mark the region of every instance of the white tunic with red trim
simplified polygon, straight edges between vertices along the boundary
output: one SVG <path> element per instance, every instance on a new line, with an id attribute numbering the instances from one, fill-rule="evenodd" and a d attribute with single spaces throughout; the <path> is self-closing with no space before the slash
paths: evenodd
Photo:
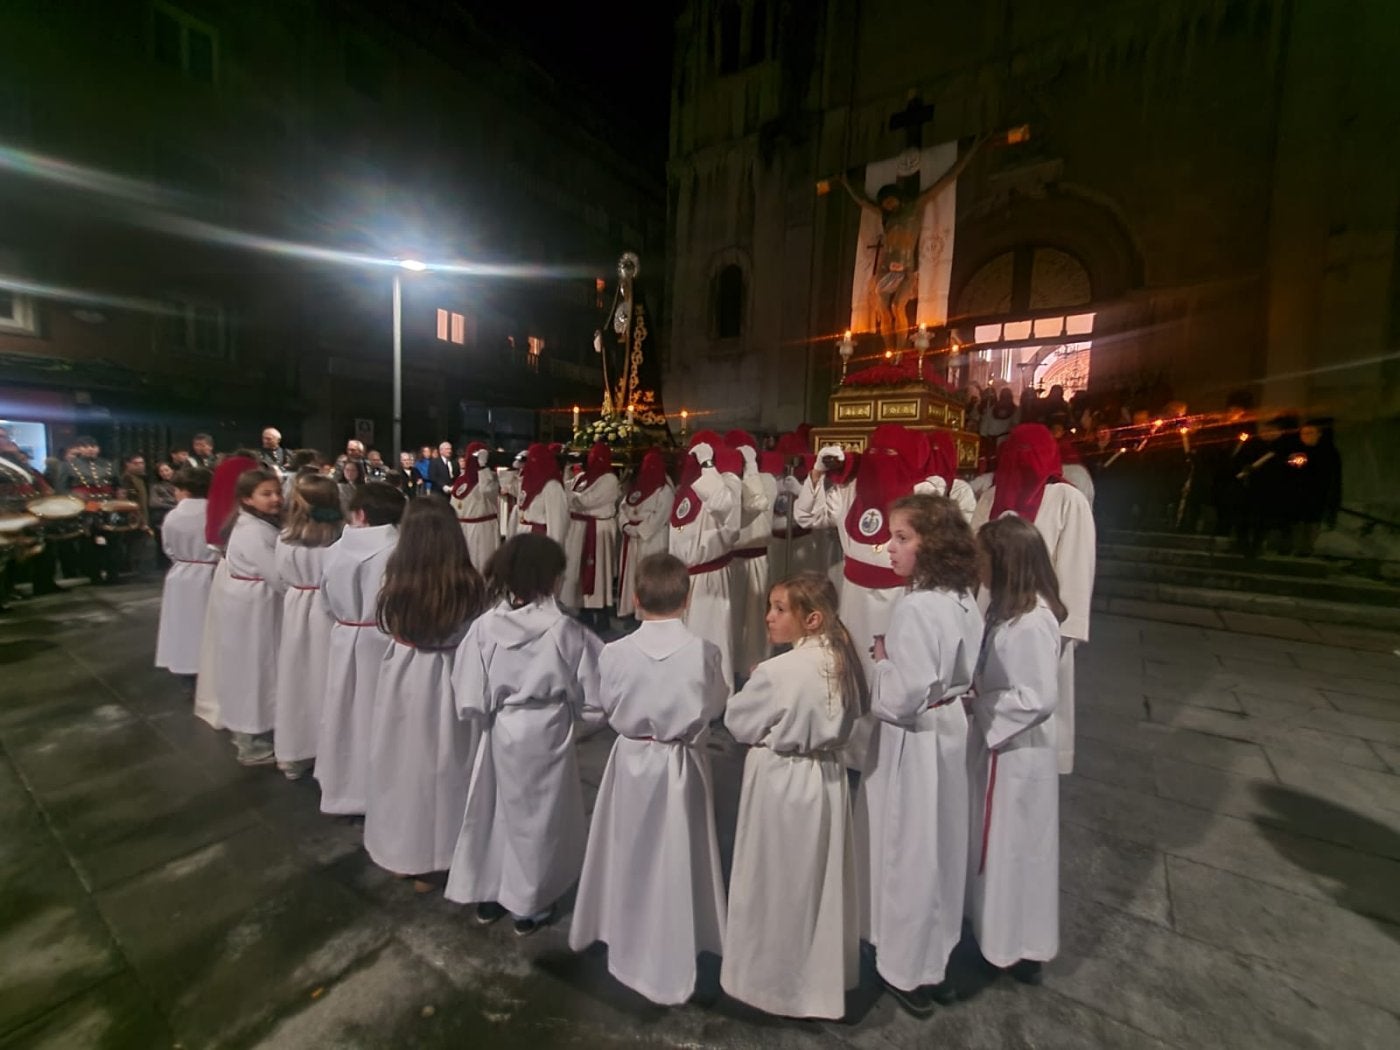
<path id="1" fill-rule="evenodd" d="M 734 678 L 732 640 L 731 577 L 728 569 L 739 534 L 741 521 L 741 485 L 738 478 L 720 472 L 712 466 L 704 468 L 689 492 L 684 489 L 678 490 L 672 514 L 668 545 L 669 552 L 687 565 L 691 573 L 691 601 L 684 621 L 693 632 L 720 648 L 726 681 L 732 685 Z"/>
<path id="2" fill-rule="evenodd" d="M 198 673 L 202 637 L 209 595 L 219 556 L 207 546 L 204 532 L 207 499 L 187 498 L 179 502 L 167 515 L 161 529 L 161 540 L 164 551 L 172 563 L 164 578 L 155 660 L 155 666 L 184 676 Z"/>
<path id="3" fill-rule="evenodd" d="M 944 590 L 918 590 L 905 593 L 896 601 L 885 641 L 888 659 L 877 662 L 871 683 L 871 713 L 878 721 L 855 806 L 857 837 L 862 853 L 865 894 L 862 932 L 877 949 L 877 972 L 894 987 L 908 989 L 943 982 L 947 960 L 961 937 L 968 848 L 967 718 L 960 699 L 971 687 L 982 639 L 982 617 L 972 595 Z"/>
<path id="4" fill-rule="evenodd" d="M 621 525 L 621 546 L 619 562 L 618 616 L 629 616 L 637 614 L 634 602 L 637 566 L 649 554 L 667 552 L 669 520 L 674 500 L 674 489 L 668 482 L 646 497 L 632 501 L 630 496 L 624 497 L 619 506 L 619 518 Z"/>
<path id="5" fill-rule="evenodd" d="M 276 681 L 282 600 L 272 585 L 276 572 L 274 553 L 279 527 L 246 511 L 240 511 L 230 534 L 226 555 L 228 582 L 210 597 L 219 603 L 220 645 L 218 664 L 220 717 L 225 727 L 234 732 L 256 734 L 272 731 L 275 721 Z"/>
<path id="6" fill-rule="evenodd" d="M 345 529 L 340 539 L 327 550 L 323 561 L 322 596 L 334 623 L 331 629 L 325 693 L 318 743 L 315 774 L 322 790 L 321 811 L 336 814 L 364 814 L 366 805 L 372 715 L 380 665 L 390 641 L 377 627 L 377 602 L 386 563 L 397 541 L 397 528 L 389 525 Z"/>
<path id="7" fill-rule="evenodd" d="M 971 724 L 968 742 L 972 829 L 966 909 L 984 958 L 1003 968 L 1023 959 L 1048 962 L 1058 951 L 1059 856 L 1058 779 L 1054 726 L 1050 720 L 1057 703 L 1060 628 L 1048 606 L 1040 600 L 1035 609 L 1011 621 L 990 627 L 976 679 L 976 695 L 970 704 Z"/>
<path id="8" fill-rule="evenodd" d="M 1083 494 L 1070 483 L 1053 483 L 1046 486 L 1034 524 L 1045 540 L 1058 581 L 1060 597 L 1069 614 L 1059 628 L 1062 640 L 1059 668 L 1059 699 L 1054 718 L 1060 772 L 1067 775 L 1073 771 L 1075 728 L 1075 646 L 1089 640 L 1090 616 L 1096 560 L 1096 531 L 1091 506 Z M 974 532 L 988 520 L 996 495 L 996 488 L 992 485 L 979 498 L 972 522 Z"/>
<path id="9" fill-rule="evenodd" d="M 770 573 L 768 550 L 773 528 L 773 507 L 777 494 L 777 480 L 768 474 L 747 466 L 741 485 L 741 525 L 731 569 L 733 640 L 734 663 L 740 675 L 747 675 L 755 665 L 768 657 L 769 651 L 765 621 Z"/>
<path id="10" fill-rule="evenodd" d="M 487 468 L 480 468 L 478 483 L 467 493 L 464 485 L 454 485 L 450 501 L 457 516 L 466 542 L 471 563 L 478 571 L 482 571 L 499 546 L 501 536 L 499 516 L 500 487 L 494 472 Z M 469 469 L 477 469 L 473 458 L 469 463 Z"/>
<path id="11" fill-rule="evenodd" d="M 582 474 L 572 482 L 569 493 L 570 521 L 566 546 L 567 566 L 560 597 L 564 604 L 577 609 L 601 609 L 613 604 L 612 597 L 617 578 L 618 530 L 616 512 L 619 495 L 619 483 L 615 474 L 607 473 L 586 484 Z M 594 530 L 592 586 L 590 593 L 585 593 L 584 566 L 588 528 L 591 521 Z"/>
<path id="12" fill-rule="evenodd" d="M 320 591 L 325 548 L 290 545 L 279 537 L 275 551 L 276 587 L 282 595 L 282 611 L 275 707 L 274 749 L 278 762 L 310 760 L 316 755 L 326 683 L 332 621 Z"/>
<path id="13" fill-rule="evenodd" d="M 517 531 L 544 533 L 562 546 L 566 545 L 569 523 L 568 498 L 562 485 L 558 480 L 550 479 L 535 496 L 527 507 L 522 504 L 518 508 Z"/>

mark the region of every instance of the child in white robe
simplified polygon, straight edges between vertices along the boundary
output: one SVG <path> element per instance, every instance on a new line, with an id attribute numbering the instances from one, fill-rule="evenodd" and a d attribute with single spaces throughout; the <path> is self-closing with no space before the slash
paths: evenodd
<path id="1" fill-rule="evenodd" d="M 460 832 L 479 727 L 458 719 L 451 684 L 455 650 L 484 604 L 485 586 L 470 558 L 455 515 L 447 504 L 437 499 L 417 499 L 409 502 L 400 524 L 398 541 L 388 560 L 378 602 L 378 623 L 393 640 L 381 665 L 372 718 L 364 843 L 375 864 L 403 877 L 447 870 Z M 415 886 L 422 892 L 432 887 L 420 879 Z"/>
<path id="2" fill-rule="evenodd" d="M 479 722 L 482 734 L 467 793 L 466 809 L 448 877 L 445 896 L 460 903 L 477 903 L 477 921 L 488 924 L 510 912 L 517 935 L 527 935 L 554 919 L 557 901 L 579 877 L 586 840 L 586 825 L 572 729 L 585 705 L 597 709 L 599 637 L 564 612 L 555 597 L 566 563 L 562 547 L 546 536 L 522 532 L 503 545 L 488 567 L 488 580 L 499 602 L 474 622 L 456 652 L 452 681 L 459 716 Z"/>
<path id="3" fill-rule="evenodd" d="M 635 601 L 642 622 L 637 631 L 605 647 L 600 658 L 600 703 L 609 725 L 619 734 L 612 748 L 595 803 L 569 940 L 576 952 L 601 939 L 608 945 L 608 970 L 617 980 L 663 1006 L 684 1003 L 694 992 L 698 952 L 721 954 L 725 907 L 708 759 L 702 747 L 710 722 L 722 713 L 728 693 L 718 649 L 690 632 L 682 621 L 691 582 L 684 564 L 666 552 L 648 556 L 638 568 Z"/>
<path id="4" fill-rule="evenodd" d="M 184 468 L 175 475 L 175 488 L 178 502 L 167 515 L 161 529 L 162 548 L 172 563 L 164 578 L 155 661 L 155 666 L 179 675 L 197 675 L 206 610 L 218 555 L 208 547 L 205 535 L 205 520 L 210 472 L 199 468 Z"/>
<path id="5" fill-rule="evenodd" d="M 483 442 L 471 442 L 464 451 L 465 469 L 461 476 L 455 480 L 450 491 L 450 499 L 465 539 L 472 565 L 479 570 L 484 567 L 500 545 L 501 530 L 500 517 L 500 486 L 494 471 L 488 468 L 489 451 Z"/>
<path id="6" fill-rule="evenodd" d="M 824 575 L 808 572 L 772 586 L 767 622 L 770 643 L 793 648 L 760 664 L 742 690 L 729 700 L 724 723 L 736 740 L 750 746 L 745 760 L 730 887 L 721 986 L 733 997 L 768 1012 L 792 1017 L 839 1018 L 845 1014 L 845 991 L 858 983 L 859 899 L 848 780 L 841 754 L 854 722 L 865 702 L 865 684 L 851 638 L 837 617 L 835 589 Z"/>
<path id="7" fill-rule="evenodd" d="M 220 714 L 223 724 L 231 733 L 241 765 L 265 765 L 275 761 L 271 736 L 275 723 L 276 677 L 282 600 L 272 584 L 276 577 L 275 547 L 280 528 L 281 480 L 274 472 L 259 468 L 240 473 L 235 491 L 240 510 L 229 537 L 226 555 L 228 579 L 212 600 L 220 603 L 217 621 L 220 626 L 218 666 Z"/>
<path id="8" fill-rule="evenodd" d="M 275 707 L 274 749 L 278 765 L 288 779 L 298 779 L 309 773 L 316 754 L 324 696 L 332 620 L 321 593 L 324 555 L 328 547 L 340 538 L 344 521 L 337 484 L 330 478 L 308 473 L 293 477 L 286 525 L 275 546 L 276 588 L 283 595 Z"/>
<path id="9" fill-rule="evenodd" d="M 967 718 L 960 700 L 970 690 L 984 625 L 974 596 L 978 580 L 976 541 L 959 507 L 947 497 L 924 495 L 905 496 L 891 504 L 888 550 L 893 570 L 912 585 L 895 603 L 886 635 L 875 638 L 870 710 L 877 724 L 856 804 L 857 840 L 862 845 L 866 911 L 863 930 L 877 953 L 877 971 L 893 995 L 917 1017 L 931 1013 L 936 1002 L 951 1002 L 956 992 L 945 979 L 947 962 L 961 937 L 968 848 Z"/>
<path id="10" fill-rule="evenodd" d="M 1041 965 L 1058 954 L 1059 850 L 1057 737 L 1051 717 L 1057 704 L 1061 625 L 1067 614 L 1045 543 L 1037 528 L 1018 516 L 1008 515 L 984 526 L 977 536 L 983 557 L 984 584 L 989 594 L 988 627 L 976 675 L 974 695 L 967 703 L 973 727 L 969 735 L 969 770 L 972 801 L 967 912 L 985 960 L 1027 983 L 1040 983 Z"/>
<path id="11" fill-rule="evenodd" d="M 619 506 L 621 549 L 619 557 L 619 581 L 617 613 L 622 618 L 636 615 L 634 601 L 637 565 L 650 554 L 667 552 L 668 542 L 668 522 L 674 499 L 674 490 L 666 476 L 664 459 L 659 450 L 651 449 L 644 455 L 640 466 Z"/>
<path id="12" fill-rule="evenodd" d="M 315 772 L 322 793 L 321 812 L 342 815 L 362 814 L 366 811 L 371 725 L 380 667 L 390 640 L 378 627 L 377 604 L 385 567 L 398 536 L 396 527 L 406 504 L 404 495 L 386 482 L 371 482 L 357 489 L 350 505 L 350 526 L 325 553 L 320 591 L 333 621 Z"/>
<path id="13" fill-rule="evenodd" d="M 1073 771 L 1075 728 L 1075 647 L 1088 642 L 1096 556 L 1096 533 L 1091 504 L 1078 489 L 1064 479 L 1059 449 L 1047 426 L 1031 423 L 1018 425 L 999 447 L 994 484 L 980 495 L 972 521 L 974 531 L 1010 510 L 1035 525 L 1045 541 L 1067 613 L 1060 625 L 1062 641 L 1059 658 L 1058 703 L 1053 717 L 1060 773 L 1067 774 Z"/>
<path id="14" fill-rule="evenodd" d="M 685 619 L 688 628 L 721 650 L 726 680 L 733 686 L 735 667 L 733 660 L 731 563 L 741 524 L 741 482 L 742 460 L 738 453 L 727 448 L 711 430 L 695 434 L 675 494 L 670 520 L 668 551 L 686 564 L 692 579 L 691 596 Z"/>

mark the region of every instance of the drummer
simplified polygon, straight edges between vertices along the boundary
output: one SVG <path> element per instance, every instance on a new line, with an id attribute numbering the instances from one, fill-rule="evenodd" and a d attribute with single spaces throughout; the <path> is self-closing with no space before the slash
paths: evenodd
<path id="1" fill-rule="evenodd" d="M 117 478 L 115 468 L 111 461 L 101 457 L 98 442 L 90 436 L 80 436 L 73 442 L 77 453 L 69 462 L 70 472 L 64 476 L 71 494 L 90 502 L 115 498 Z M 105 534 L 92 522 L 83 545 L 81 558 L 86 573 L 94 584 L 116 582 L 119 555 Z"/>

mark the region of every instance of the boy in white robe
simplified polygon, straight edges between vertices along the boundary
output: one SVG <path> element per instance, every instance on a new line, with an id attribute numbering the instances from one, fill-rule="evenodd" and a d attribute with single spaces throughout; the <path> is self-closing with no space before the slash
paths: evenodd
<path id="1" fill-rule="evenodd" d="M 636 604 L 642 624 L 636 632 L 605 647 L 600 658 L 600 705 L 609 725 L 618 733 L 598 791 L 570 933 L 570 946 L 578 952 L 599 939 L 608 945 L 608 970 L 617 980 L 663 1006 L 684 1003 L 694 991 L 698 952 L 721 953 L 725 906 L 708 760 L 702 746 L 710 722 L 721 714 L 728 694 L 718 649 L 688 631 L 682 621 L 690 580 L 684 564 L 661 552 L 644 559 L 637 572 Z"/>
<path id="2" fill-rule="evenodd" d="M 327 610 L 335 621 L 331 629 L 325 691 L 318 742 L 315 775 L 322 791 L 321 812 L 340 815 L 365 814 L 374 698 L 381 664 L 390 638 L 378 629 L 377 602 L 385 565 L 397 539 L 396 525 L 407 502 L 401 493 L 388 483 L 372 482 L 358 488 L 352 500 L 350 526 L 325 553 L 320 590 Z"/>
<path id="3" fill-rule="evenodd" d="M 999 449 L 994 484 L 980 495 L 972 522 L 973 532 L 1010 510 L 1033 522 L 1045 541 L 1068 615 L 1060 625 L 1062 643 L 1059 662 L 1058 701 L 1053 715 L 1060 773 L 1073 772 L 1074 742 L 1075 646 L 1088 642 L 1096 556 L 1096 529 L 1091 505 L 1081 492 L 1062 478 L 1059 450 L 1049 429 L 1040 424 L 1017 425 Z"/>
<path id="4" fill-rule="evenodd" d="M 499 547 L 501 533 L 499 517 L 500 487 L 494 472 L 486 466 L 490 452 L 482 442 L 472 442 L 465 450 L 466 467 L 463 473 L 454 483 L 450 491 L 450 500 L 465 538 L 472 565 L 480 571 Z"/>
<path id="5" fill-rule="evenodd" d="M 685 563 L 692 578 L 692 590 L 685 623 L 695 633 L 720 648 L 726 682 L 734 683 L 731 580 L 729 569 L 741 523 L 741 488 L 737 473 L 742 462 L 739 454 L 726 448 L 711 430 L 695 434 L 676 494 L 670 518 L 668 551 Z M 716 469 L 726 464 L 732 469 L 732 474 Z"/>
<path id="6" fill-rule="evenodd" d="M 741 676 L 747 675 L 752 668 L 769 655 L 764 626 L 769 582 L 768 546 L 772 536 L 774 503 L 777 495 L 776 479 L 758 469 L 757 445 L 753 436 L 742 430 L 731 430 L 725 436 L 726 444 L 740 452 L 744 462 L 741 483 L 741 520 L 731 570 L 734 665 Z"/>
<path id="7" fill-rule="evenodd" d="M 634 603 L 637 567 L 644 558 L 653 553 L 665 553 L 667 549 L 669 518 L 674 500 L 674 490 L 666 476 L 664 458 L 658 450 L 652 449 L 644 455 L 641 465 L 620 504 L 621 548 L 619 560 L 618 616 L 623 617 L 633 616 L 636 611 Z"/>
<path id="8" fill-rule="evenodd" d="M 216 552 L 210 550 L 205 537 L 206 495 L 211 473 L 198 468 L 184 468 L 174 477 L 178 503 L 167 515 L 161 529 L 162 547 L 172 564 L 164 579 L 155 661 L 155 666 L 179 675 L 192 676 L 198 673 L 203 627 L 214 572 L 219 560 Z"/>
<path id="9" fill-rule="evenodd" d="M 522 533 L 510 539 L 493 562 L 493 586 L 506 596 L 473 623 L 456 654 L 452 680 L 459 717 L 477 719 L 482 733 L 467 793 L 466 807 L 445 890 L 448 900 L 478 904 L 477 921 L 487 924 L 510 912 L 518 935 L 527 935 L 553 920 L 558 900 L 579 877 L 587 831 L 574 744 L 574 723 L 586 704 L 597 709 L 598 659 L 603 644 L 597 635 L 567 615 L 553 596 L 565 567 L 564 550 L 546 537 Z"/>

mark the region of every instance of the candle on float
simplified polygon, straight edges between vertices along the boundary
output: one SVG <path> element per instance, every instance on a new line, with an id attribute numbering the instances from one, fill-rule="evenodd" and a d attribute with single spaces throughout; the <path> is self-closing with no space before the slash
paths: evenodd
<path id="1" fill-rule="evenodd" d="M 634 406 L 630 403 L 627 407 L 627 422 L 630 426 L 634 421 Z"/>
<path id="2" fill-rule="evenodd" d="M 572 426 L 574 431 L 577 432 L 580 427 L 580 408 L 576 404 L 572 409 Z"/>
<path id="3" fill-rule="evenodd" d="M 680 426 L 681 434 L 684 435 L 688 432 L 688 411 L 683 408 L 680 412 Z"/>
<path id="4" fill-rule="evenodd" d="M 1189 432 L 1189 427 L 1183 426 L 1179 428 L 1183 450 L 1186 454 L 1190 455 Z"/>

